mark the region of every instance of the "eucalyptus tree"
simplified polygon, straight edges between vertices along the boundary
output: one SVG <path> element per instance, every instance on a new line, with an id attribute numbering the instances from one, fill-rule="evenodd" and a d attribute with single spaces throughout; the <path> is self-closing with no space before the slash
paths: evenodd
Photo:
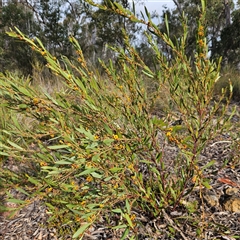
<path id="1" fill-rule="evenodd" d="M 94 41 L 95 51 L 98 55 L 105 59 L 114 57 L 110 51 L 108 51 L 107 45 L 113 45 L 125 48 L 124 47 L 124 35 L 125 37 L 124 31 L 128 34 L 130 41 L 132 42 L 136 41 L 138 33 L 141 29 L 140 25 L 135 24 L 125 17 L 115 13 L 114 11 L 108 10 L 107 11 L 100 9 L 94 10 L 89 13 L 91 20 L 89 26 L 95 39 Z M 114 4 L 114 2 L 121 4 L 125 9 L 131 9 L 132 6 L 129 0 L 117 0 L 115 1 L 111 0 L 109 1 L 105 0 L 101 3 L 110 9 L 112 7 L 108 5 Z"/>
<path id="2" fill-rule="evenodd" d="M 218 43 L 215 54 L 217 56 L 221 55 L 222 57 L 223 55 L 224 62 L 225 64 L 229 64 L 234 65 L 239 67 L 240 59 L 240 9 L 236 9 L 232 14 L 232 22 L 222 30 Z"/>
<path id="3" fill-rule="evenodd" d="M 34 1 L 32 5 L 30 1 L 26 3 L 33 9 L 35 18 L 38 24 L 38 28 L 37 35 L 43 42 L 48 50 L 52 52 L 53 54 L 58 55 L 64 52 L 65 45 L 67 41 L 68 37 L 68 32 L 63 23 L 64 14 L 63 9 L 63 5 L 65 1 L 59 0 L 42 0 L 38 1 Z"/>
<path id="4" fill-rule="evenodd" d="M 193 49 L 195 49 L 196 37 L 196 32 L 198 25 L 196 19 L 199 17 L 200 11 L 201 0 L 172 0 L 175 4 L 175 8 L 172 10 L 166 9 L 163 13 L 162 18 L 168 17 L 169 25 L 172 40 L 177 41 L 178 37 L 182 34 L 183 30 L 181 22 L 177 19 L 184 14 L 187 18 L 187 26 L 189 30 L 187 43 L 186 48 L 188 55 L 193 57 L 194 54 Z M 216 0 L 214 1 L 206 1 L 207 6 L 206 9 L 205 32 L 207 36 L 209 51 L 213 57 L 214 56 L 218 47 L 218 41 L 220 37 L 221 32 L 224 28 L 231 24 L 231 13 L 234 8 L 234 0 Z M 164 31 L 167 31 L 164 24 L 160 24 L 160 28 Z"/>

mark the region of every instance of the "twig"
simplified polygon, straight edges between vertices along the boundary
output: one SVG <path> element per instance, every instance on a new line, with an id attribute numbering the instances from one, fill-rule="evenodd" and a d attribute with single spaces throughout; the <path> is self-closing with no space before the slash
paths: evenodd
<path id="1" fill-rule="evenodd" d="M 218 142 L 214 142 L 214 143 L 209 146 L 212 147 L 217 144 L 220 143 L 231 143 L 233 141 L 216 141 Z"/>
<path id="2" fill-rule="evenodd" d="M 181 230 L 174 222 L 168 215 L 164 209 L 162 209 L 162 212 L 164 217 L 168 223 L 169 224 L 177 231 L 178 231 L 184 240 L 189 240 L 183 233 Z"/>

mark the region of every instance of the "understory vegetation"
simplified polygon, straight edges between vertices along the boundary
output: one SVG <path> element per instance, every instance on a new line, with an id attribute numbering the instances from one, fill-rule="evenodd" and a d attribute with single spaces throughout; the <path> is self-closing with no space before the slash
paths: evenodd
<path id="1" fill-rule="evenodd" d="M 229 114 L 228 109 L 233 93 L 236 100 L 239 93 L 238 75 L 221 77 L 221 58 L 217 61 L 209 60 L 207 41 L 205 35 L 205 1 L 202 0 L 198 15 L 198 23 L 196 45 L 193 59 L 186 54 L 185 47 L 188 36 L 187 19 L 182 16 L 182 25 L 184 32 L 174 43 L 171 39 L 167 16 L 165 20 L 166 33 L 162 33 L 151 19 L 149 12 L 145 8 L 147 19 L 139 18 L 119 4 L 109 1 L 108 7 L 100 4 L 95 4 L 98 8 L 118 14 L 147 27 L 152 31 L 146 31 L 146 36 L 153 52 L 154 67 L 149 68 L 130 42 L 127 34 L 122 30 L 124 38 L 124 47 L 109 46 L 110 50 L 119 57 L 117 63 L 110 60 L 106 62 L 99 60 L 101 71 L 89 65 L 85 59 L 78 41 L 73 37 L 68 38 L 74 49 L 74 59 L 63 56 L 59 60 L 46 49 L 39 38 L 32 39 L 25 35 L 17 28 L 8 31 L 8 35 L 30 46 L 32 50 L 42 56 L 49 70 L 48 77 L 53 82 L 48 85 L 41 76 L 40 70 L 35 67 L 35 81 L 30 77 L 22 77 L 12 72 L 0 73 L 1 126 L 0 143 L 0 183 L 1 193 L 7 195 L 7 201 L 17 203 L 18 207 L 14 209 L 2 209 L 14 213 L 37 199 L 41 200 L 48 208 L 49 226 L 57 228 L 59 235 L 65 234 L 61 226 L 65 225 L 74 238 L 81 239 L 91 226 L 103 220 L 110 229 L 123 229 L 121 239 L 138 239 L 138 229 L 142 227 L 142 222 L 136 219 L 136 212 L 144 213 L 153 219 L 180 208 L 185 208 L 191 216 L 192 211 L 199 211 L 199 219 L 196 220 L 195 229 L 200 238 L 204 233 L 204 228 L 201 222 L 201 217 L 204 213 L 204 209 L 195 209 L 193 205 L 186 205 L 184 199 L 192 193 L 193 189 L 199 188 L 199 196 L 202 200 L 202 189 L 211 188 L 209 179 L 204 176 L 203 171 L 215 163 L 210 159 L 206 165 L 200 164 L 200 154 L 208 142 L 232 126 L 228 123 L 235 111 Z M 165 160 L 164 146 L 170 142 L 179 148 L 178 156 L 170 163 Z M 165 43 L 173 56 L 170 62 L 157 46 L 157 38 Z M 27 200 L 17 199 L 10 193 L 13 188 L 25 195 Z M 111 218 L 117 218 L 119 224 L 111 227 Z M 177 230 L 172 228 L 172 238 Z"/>

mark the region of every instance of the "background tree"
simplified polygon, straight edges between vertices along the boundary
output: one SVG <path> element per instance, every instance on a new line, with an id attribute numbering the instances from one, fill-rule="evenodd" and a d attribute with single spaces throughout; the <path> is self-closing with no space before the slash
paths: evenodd
<path id="1" fill-rule="evenodd" d="M 12 56 L 17 64 L 16 68 L 23 69 L 27 74 L 31 73 L 33 59 L 32 52 L 22 43 L 14 43 L 10 46 L 8 37 L 5 35 L 5 31 L 10 27 L 16 26 L 27 35 L 33 38 L 37 37 L 41 39 L 48 51 L 56 56 L 65 55 L 69 57 L 73 56 L 74 52 L 68 38 L 70 35 L 75 37 L 79 42 L 83 52 L 88 61 L 96 66 L 99 57 L 106 60 L 116 58 L 107 47 L 107 44 L 120 46 L 124 46 L 124 39 L 122 29 L 124 29 L 130 37 L 130 39 L 139 50 L 143 48 L 144 44 L 141 38 L 140 33 L 141 26 L 131 22 L 122 16 L 116 14 L 109 11 L 100 10 L 91 6 L 84 0 L 66 0 L 68 1 L 46 0 L 35 1 L 27 0 L 16 0 L 14 1 L 8 1 L 2 11 L 1 28 L 2 32 L 1 39 L 1 49 L 2 69 L 5 70 L 7 66 L 12 69 L 13 62 L 11 58 Z M 131 9 L 131 6 L 128 0 L 117 0 L 125 8 Z M 41 62 L 41 56 L 34 56 L 34 59 Z M 142 54 L 148 54 L 147 51 L 142 51 Z M 22 45 L 18 52 L 18 44 Z M 107 4 L 107 1 L 103 1 L 103 4 Z M 3 61 L 7 59 L 10 61 Z M 18 54 L 18 56 L 13 55 Z"/>
<path id="2" fill-rule="evenodd" d="M 172 35 L 171 37 L 173 41 L 177 40 L 179 36 L 183 30 L 181 26 L 181 22 L 178 20 L 183 12 L 187 17 L 188 22 L 189 34 L 186 48 L 188 55 L 193 57 L 194 53 L 193 49 L 195 49 L 197 24 L 196 19 L 199 15 L 199 7 L 201 3 L 201 0 L 173 0 L 175 4 L 175 8 L 171 11 L 168 9 L 164 10 L 162 17 L 164 19 L 167 14 L 169 22 L 169 27 L 172 31 Z M 221 32 L 226 26 L 230 24 L 231 20 L 231 12 L 234 8 L 234 2 L 231 0 L 228 1 L 224 0 L 217 0 L 213 1 L 207 1 L 206 14 L 206 21 L 205 25 L 208 42 L 209 50 L 213 58 L 217 50 L 218 44 L 218 39 L 220 38 Z M 166 32 L 166 28 L 163 22 L 159 27 L 162 31 Z"/>
<path id="3" fill-rule="evenodd" d="M 123 29 L 129 36 L 131 42 L 135 41 L 139 32 L 141 28 L 140 26 L 130 21 L 126 18 L 113 12 L 109 11 L 105 11 L 101 9 L 96 10 L 98 11 L 93 11 L 90 13 L 91 21 L 89 25 L 89 29 L 91 29 L 92 33 L 95 38 L 94 44 L 96 53 L 103 58 L 108 59 L 113 57 L 112 53 L 106 48 L 106 44 L 112 45 L 116 45 L 124 47 L 124 35 L 122 31 Z M 116 2 L 121 4 L 124 8 L 128 9 L 132 8 L 128 0 L 118 0 L 114 2 Z M 113 0 L 108 1 L 104 0 L 101 4 L 107 6 L 112 3 L 113 4 Z"/>
<path id="4" fill-rule="evenodd" d="M 56 56 L 65 55 L 69 57 L 73 56 L 74 52 L 69 42 L 69 35 L 74 36 L 79 42 L 86 59 L 96 67 L 100 56 L 104 61 L 110 59 L 117 60 L 117 55 L 114 55 L 107 45 L 114 45 L 124 48 L 124 39 L 122 29 L 124 29 L 130 37 L 130 40 L 139 52 L 141 56 L 145 58 L 149 65 L 153 65 L 151 58 L 151 53 L 142 32 L 141 26 L 131 22 L 123 16 L 116 14 L 110 10 L 106 11 L 90 6 L 85 0 L 41 0 L 37 1 L 27 0 L 8 0 L 3 7 L 0 1 L 0 64 L 2 72 L 8 69 L 18 69 L 27 74 L 31 73 L 33 58 L 41 61 L 40 56 L 32 56 L 32 52 L 26 45 L 9 38 L 6 36 L 5 31 L 16 26 L 27 35 L 33 38 L 37 37 L 41 39 L 48 50 Z M 239 14 L 239 10 L 235 8 L 233 0 L 217 0 L 213 1 L 207 1 L 207 15 L 205 24 L 209 49 L 212 58 L 216 58 L 223 54 L 226 63 L 234 63 L 238 62 Z M 168 20 L 172 42 L 176 44 L 183 31 L 182 25 L 179 19 L 183 11 L 187 17 L 188 21 L 189 34 L 186 44 L 186 54 L 194 59 L 194 52 L 196 40 L 196 34 L 197 26 L 196 19 L 200 13 L 199 8 L 201 0 L 174 0 L 175 6 L 172 10 L 165 8 L 161 16 L 162 21 L 158 27 L 164 32 L 168 32 L 164 23 L 165 16 Z M 159 40 L 159 48 L 162 50 L 171 62 L 173 55 L 169 48 L 165 43 Z M 128 0 L 116 0 L 115 2 L 120 3 L 124 8 L 131 9 L 132 6 Z M 103 0 L 102 4 L 109 5 L 113 4 L 115 0 Z M 156 17 L 153 13 L 152 17 Z"/>
<path id="5" fill-rule="evenodd" d="M 223 56 L 224 63 L 225 65 L 230 64 L 235 66 L 239 64 L 240 60 L 240 9 L 236 10 L 232 13 L 232 23 L 224 28 L 221 33 L 220 40 L 216 43 L 218 44 L 216 50 L 215 55 L 218 56 Z"/>
<path id="6" fill-rule="evenodd" d="M 68 43 L 68 29 L 63 25 L 63 21 L 64 15 L 62 8 L 64 1 L 52 0 L 40 0 L 39 2 L 35 2 L 33 7 L 35 14 L 35 19 L 37 19 L 38 25 L 38 30 L 36 34 L 43 42 L 47 49 L 55 55 L 58 55 L 62 53 L 67 52 L 66 44 Z"/>
<path id="7" fill-rule="evenodd" d="M 0 24 L 0 61 L 1 71 L 9 70 L 20 69 L 26 74 L 30 73 L 32 68 L 31 64 L 32 58 L 32 51 L 26 45 L 21 42 L 8 37 L 5 33 L 6 30 L 15 26 L 22 30 L 26 34 L 30 36 L 34 34 L 35 24 L 32 12 L 21 4 L 16 1 L 9 1 L 6 5 L 2 5 L 0 11 L 1 11 Z"/>

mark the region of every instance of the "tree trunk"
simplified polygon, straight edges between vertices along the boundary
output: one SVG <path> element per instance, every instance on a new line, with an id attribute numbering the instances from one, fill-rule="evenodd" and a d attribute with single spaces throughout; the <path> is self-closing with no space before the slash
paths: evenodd
<path id="1" fill-rule="evenodd" d="M 179 0 L 173 0 L 173 1 L 177 8 L 181 16 L 182 16 L 183 11 L 181 6 L 178 1 Z"/>
<path id="2" fill-rule="evenodd" d="M 230 0 L 223 0 L 225 15 L 226 23 L 226 27 L 230 25 L 231 23 L 230 7 L 229 1 Z"/>

